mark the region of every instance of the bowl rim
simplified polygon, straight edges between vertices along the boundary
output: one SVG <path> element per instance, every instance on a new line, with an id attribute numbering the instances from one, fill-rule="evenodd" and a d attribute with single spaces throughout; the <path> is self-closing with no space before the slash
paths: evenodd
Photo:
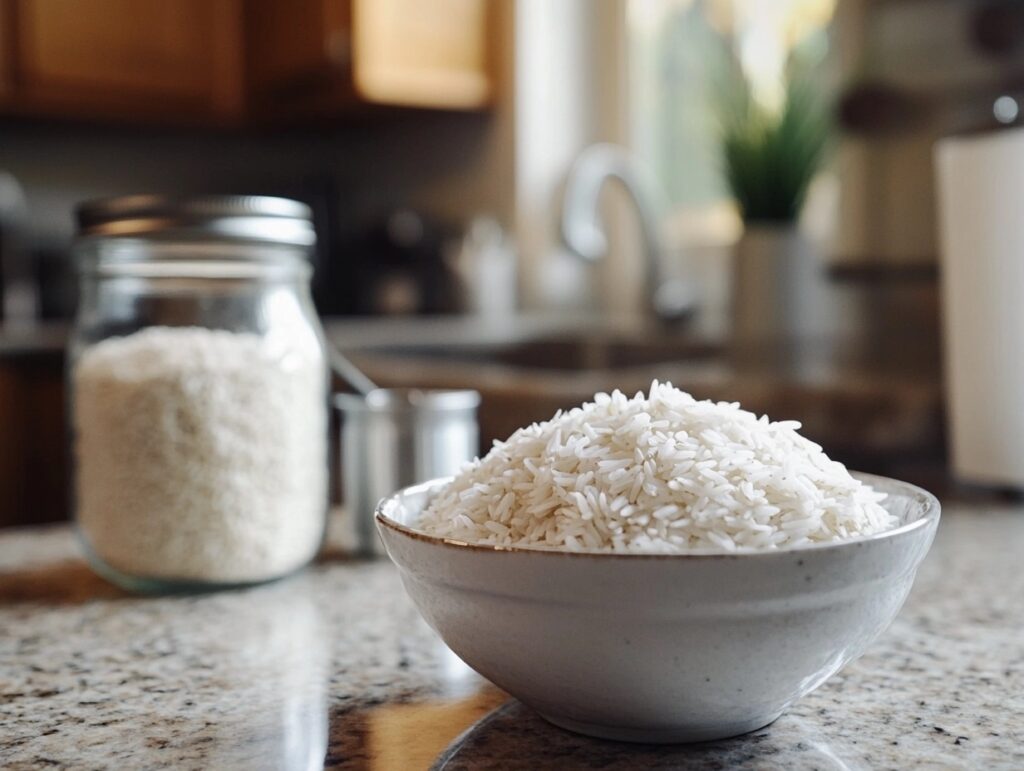
<path id="1" fill-rule="evenodd" d="M 860 472 L 850 471 L 854 477 L 869 484 L 883 482 L 885 487 L 896 486 L 906 495 L 919 499 L 924 506 L 924 513 L 916 519 L 900 526 L 872 534 L 837 540 L 771 549 L 726 551 L 709 549 L 700 549 L 679 553 L 612 552 L 592 549 L 566 550 L 547 547 L 525 546 L 509 546 L 473 543 L 447 537 L 431 535 L 401 523 L 385 514 L 385 508 L 397 504 L 398 498 L 422 493 L 450 482 L 455 478 L 451 476 L 437 478 L 403 488 L 381 500 L 375 509 L 374 518 L 380 528 L 386 528 L 404 537 L 438 546 L 452 548 L 465 552 L 545 555 L 549 558 L 562 557 L 640 560 L 645 559 L 677 560 L 770 558 L 785 555 L 819 552 L 892 539 L 924 529 L 939 521 L 941 514 L 941 504 L 935 495 L 918 486 L 888 477 Z"/>

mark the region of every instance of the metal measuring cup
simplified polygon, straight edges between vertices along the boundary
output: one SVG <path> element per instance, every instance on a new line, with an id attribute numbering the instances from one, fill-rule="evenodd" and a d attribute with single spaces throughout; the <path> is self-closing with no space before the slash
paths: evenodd
<path id="1" fill-rule="evenodd" d="M 472 390 L 430 390 L 377 388 L 364 395 L 338 393 L 333 401 L 341 416 L 341 460 L 344 509 L 354 522 L 358 551 L 365 554 L 384 554 L 373 522 L 374 510 L 381 499 L 406 486 L 436 478 L 455 474 L 464 463 L 478 454 L 479 432 L 476 414 L 481 394 Z"/>

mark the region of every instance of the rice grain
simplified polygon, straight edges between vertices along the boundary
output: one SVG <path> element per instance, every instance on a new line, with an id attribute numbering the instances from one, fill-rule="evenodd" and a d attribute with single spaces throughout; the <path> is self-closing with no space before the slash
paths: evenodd
<path id="1" fill-rule="evenodd" d="M 426 533 L 473 543 L 580 551 L 680 553 L 694 550 L 735 551 L 775 549 L 866 535 L 893 527 L 896 521 L 879 503 L 885 496 L 850 475 L 843 465 L 828 458 L 819 446 L 799 434 L 800 422 L 790 420 L 775 422 L 741 409 L 737 403 L 700 401 L 668 384 L 653 382 L 649 394 L 597 393 L 593 401 L 517 431 L 482 458 L 469 463 L 431 502 L 418 523 Z"/>

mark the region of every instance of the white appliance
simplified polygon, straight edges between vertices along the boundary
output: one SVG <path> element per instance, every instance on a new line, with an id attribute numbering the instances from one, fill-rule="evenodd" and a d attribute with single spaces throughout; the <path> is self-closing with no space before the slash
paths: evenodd
<path id="1" fill-rule="evenodd" d="M 1017 127 L 940 140 L 936 149 L 947 397 L 953 471 L 964 482 L 1024 488 L 1024 128 Z"/>

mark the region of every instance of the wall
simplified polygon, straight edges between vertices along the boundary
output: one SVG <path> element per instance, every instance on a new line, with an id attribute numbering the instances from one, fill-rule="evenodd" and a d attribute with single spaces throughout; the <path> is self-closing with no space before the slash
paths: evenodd
<path id="1" fill-rule="evenodd" d="M 560 239 L 560 201 L 569 167 L 582 149 L 595 142 L 627 143 L 627 111 L 625 97 L 625 0 L 518 0 L 516 7 L 515 114 L 515 199 L 516 233 L 519 240 L 523 306 L 530 308 L 569 308 L 598 309 L 609 312 L 634 312 L 643 305 L 644 263 L 638 247 L 641 234 L 621 192 L 610 185 L 603 196 L 602 223 L 608 228 L 609 254 L 597 264 L 590 264 L 567 252 Z"/>
<path id="2" fill-rule="evenodd" d="M 344 205 L 343 218 L 355 220 L 392 203 L 415 203 L 443 216 L 462 217 L 474 209 L 502 211 L 505 196 L 499 157 L 493 157 L 493 119 L 475 115 L 430 115 L 418 114 L 325 134 L 292 134 L 280 137 L 222 136 L 46 125 L 0 125 L 0 167 L 16 175 L 26 189 L 35 241 L 47 245 L 65 244 L 72 232 L 72 207 L 77 200 L 136 192 L 276 192 L 296 195 L 329 179 L 338 185 Z M 494 165 L 493 173 L 486 173 L 486 165 Z"/>

